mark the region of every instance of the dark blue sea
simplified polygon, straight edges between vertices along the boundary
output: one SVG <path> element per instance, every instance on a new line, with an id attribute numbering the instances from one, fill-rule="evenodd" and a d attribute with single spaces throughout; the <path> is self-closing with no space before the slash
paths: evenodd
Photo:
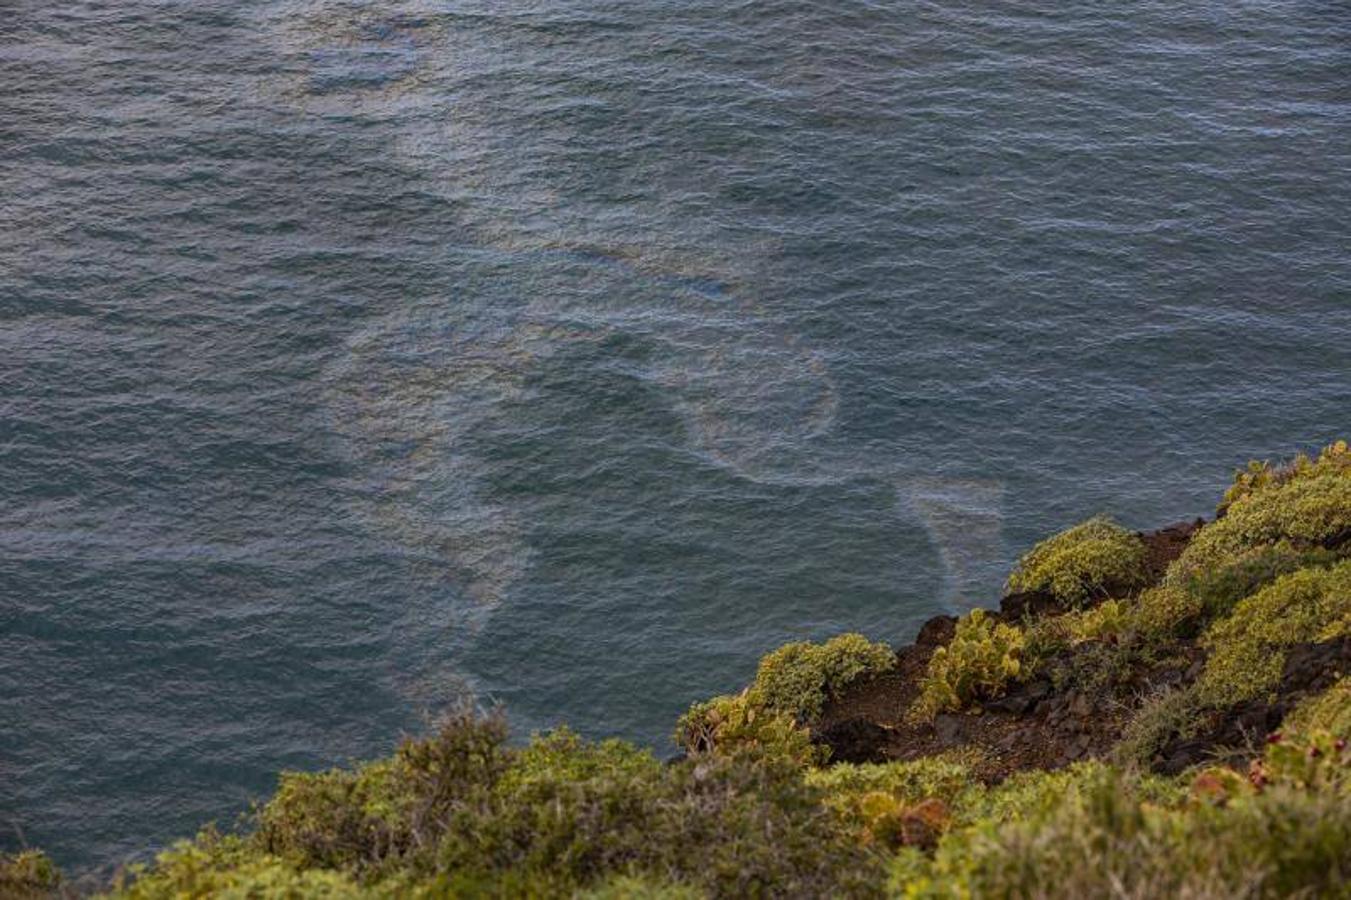
<path id="1" fill-rule="evenodd" d="M 630 0 L 344 2 L 340 0 L 0 0 L 0 849 L 39 844 L 76 871 L 111 867 L 214 819 L 228 825 L 286 769 L 315 769 L 382 754 L 466 691 L 506 707 L 518 737 L 566 720 L 587 736 L 621 735 L 669 754 L 673 720 L 691 701 L 743 685 L 765 650 L 846 630 L 904 643 L 931 614 L 995 603 L 1009 563 L 1038 537 L 1100 511 L 1140 529 L 1209 513 L 1234 467 L 1351 435 L 1351 3 L 1327 0 L 1253 2 Z"/>

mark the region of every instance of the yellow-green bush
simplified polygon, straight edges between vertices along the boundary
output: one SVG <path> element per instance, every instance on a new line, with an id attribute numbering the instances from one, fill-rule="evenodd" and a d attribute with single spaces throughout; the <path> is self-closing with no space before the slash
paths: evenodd
<path id="1" fill-rule="evenodd" d="M 997 785 L 978 791 L 965 793 L 958 808 L 960 825 L 978 825 L 985 822 L 1025 821 L 1052 814 L 1060 804 L 1091 789 L 1105 779 L 1111 779 L 1121 774 L 1115 767 L 1103 762 L 1090 760 L 1078 762 L 1061 769 L 1016 772 Z M 1183 801 L 1186 792 L 1172 779 L 1134 772 L 1129 778 L 1132 793 L 1143 800 L 1157 804 L 1174 804 Z"/>
<path id="2" fill-rule="evenodd" d="M 694 704 L 678 721 L 675 742 L 693 757 L 702 754 L 743 755 L 796 767 L 807 767 L 825 763 L 829 749 L 812 743 L 808 731 L 787 715 L 770 710 L 753 698 L 753 688 L 734 696 L 722 696 Z"/>
<path id="3" fill-rule="evenodd" d="M 324 867 L 379 874 L 406 864 L 409 856 L 426 856 L 448 817 L 483 806 L 490 786 L 500 778 L 510 759 L 505 751 L 506 727 L 501 715 L 482 717 L 470 709 L 460 709 L 447 718 L 430 738 L 403 741 L 393 757 L 350 770 L 338 769 L 322 773 L 284 773 L 276 795 L 260 810 L 257 837 L 263 850 L 300 868 Z"/>
<path id="4" fill-rule="evenodd" d="M 703 900 L 707 895 L 690 885 L 663 882 L 655 879 L 623 875 L 608 881 L 598 887 L 578 893 L 573 900 Z"/>
<path id="5" fill-rule="evenodd" d="M 948 831 L 932 856 L 905 849 L 893 858 L 890 885 L 892 897 L 953 898 L 997 897 L 1066 900 L 1094 897 L 1266 898 L 1346 896 L 1347 875 L 1351 872 L 1351 806 L 1341 797 L 1289 789 L 1242 795 L 1222 805 L 1185 802 L 1177 791 L 1109 768 L 1091 767 L 1069 777 L 1070 786 L 1046 784 L 1038 802 L 1024 804 L 1018 815 L 988 818 Z"/>
<path id="6" fill-rule="evenodd" d="M 473 873 L 481 880 L 494 875 L 530 876 L 546 895 L 569 895 L 577 889 L 600 885 L 619 874 L 677 882 L 714 896 L 823 896 L 838 892 L 870 897 L 879 877 L 871 859 L 837 824 L 797 771 L 745 757 L 706 756 L 676 765 L 660 765 L 618 742 L 591 744 L 571 736 L 541 736 L 515 759 L 493 790 L 490 804 L 452 817 L 439 841 L 435 859 L 437 872 Z"/>
<path id="7" fill-rule="evenodd" d="M 1147 579 L 1146 548 L 1139 536 L 1123 528 L 1108 518 L 1099 516 L 1083 522 L 1040 543 L 1020 559 L 1006 586 L 1009 592 L 1047 591 L 1068 606 L 1079 606 L 1110 591 L 1129 591 L 1144 585 Z"/>
<path id="8" fill-rule="evenodd" d="M 803 766 L 823 762 L 825 750 L 812 745 L 807 729 L 820 714 L 826 701 L 860 676 L 884 673 L 895 665 L 895 654 L 886 644 L 870 642 L 860 634 L 843 634 L 820 644 L 797 642 L 785 645 L 761 658 L 754 683 L 739 695 L 718 697 L 693 705 L 678 722 L 674 740 L 689 753 L 747 753 Z"/>
<path id="9" fill-rule="evenodd" d="M 868 793 L 885 792 L 907 802 L 936 798 L 953 805 L 960 795 L 976 786 L 972 765 L 980 758 L 971 751 L 952 751 L 944 754 L 907 761 L 858 764 L 842 763 L 806 772 L 804 776 L 807 783 L 823 790 L 827 803 L 840 808 L 847 807 L 852 801 Z"/>
<path id="10" fill-rule="evenodd" d="M 209 836 L 179 847 L 146 868 L 134 871 L 117 896 L 143 898 L 212 896 L 267 897 L 352 896 L 389 897 L 571 897 L 594 888 L 605 896 L 647 896 L 878 896 L 881 882 L 877 859 L 849 833 L 797 769 L 746 756 L 709 756 L 664 766 L 648 752 L 619 741 L 591 743 L 566 730 L 536 736 L 525 749 L 507 748 L 498 720 L 457 715 L 426 740 L 405 742 L 395 758 L 344 772 L 288 777 L 278 795 L 260 811 L 256 833 L 222 838 Z"/>
<path id="11" fill-rule="evenodd" d="M 860 676 L 884 672 L 895 666 L 895 654 L 886 644 L 869 642 L 863 635 L 850 633 L 835 637 L 819 645 L 806 642 L 790 643 L 768 654 L 760 661 L 753 689 L 757 698 L 767 709 L 790 716 L 800 723 L 809 724 L 821 711 L 826 700 Z"/>
<path id="12" fill-rule="evenodd" d="M 1071 611 L 1060 615 L 1042 617 L 1029 622 L 1024 629 L 1024 643 L 1020 659 L 1020 675 L 1027 678 L 1046 673 L 1049 664 L 1058 659 L 1059 663 L 1049 667 L 1049 672 L 1059 687 L 1065 687 L 1064 680 L 1080 681 L 1080 660 L 1087 661 L 1091 668 L 1103 663 L 1102 654 L 1086 647 L 1071 656 L 1067 652 L 1090 641 L 1118 647 L 1132 640 L 1139 626 L 1136 620 L 1138 610 L 1132 602 L 1112 599 L 1093 607 Z"/>
<path id="13" fill-rule="evenodd" d="M 276 857 L 246 851 L 239 839 L 222 839 L 214 834 L 181 843 L 159 854 L 151 866 L 136 866 L 122 876 L 122 882 L 112 895 L 122 900 L 181 900 L 185 898 L 211 898 L 218 900 L 362 900 L 390 895 L 363 889 L 344 873 L 325 869 L 298 869 Z"/>
<path id="14" fill-rule="evenodd" d="M 60 872 L 45 854 L 36 850 L 26 850 L 12 854 L 0 853 L 0 897 L 22 900 L 34 900 L 48 896 L 60 888 L 61 882 Z"/>
<path id="15" fill-rule="evenodd" d="M 1163 639 L 1193 634 L 1200 623 L 1204 612 L 1204 605 L 1200 598 L 1176 585 L 1164 583 L 1144 591 L 1137 600 L 1132 615 L 1132 626 L 1137 633 L 1149 639 Z"/>
<path id="16" fill-rule="evenodd" d="M 950 825 L 953 810 L 969 792 L 984 790 L 972 775 L 972 764 L 978 757 L 973 753 L 951 752 L 943 755 L 902 762 L 879 764 L 841 764 L 808 772 L 805 781 L 823 792 L 825 804 L 838 815 L 841 823 L 865 846 L 895 847 L 905 845 L 929 845 Z"/>
<path id="17" fill-rule="evenodd" d="M 1194 573 L 1186 579 L 1185 590 L 1199 603 L 1206 617 L 1213 618 L 1227 615 L 1237 603 L 1282 575 L 1306 568 L 1330 566 L 1347 557 L 1351 547 L 1331 550 L 1320 547 L 1298 549 L 1289 540 L 1283 539 L 1273 544 L 1257 546 L 1237 553 L 1233 558 Z"/>
<path id="18" fill-rule="evenodd" d="M 1019 628 L 994 621 L 984 610 L 976 609 L 958 621 L 954 638 L 949 644 L 934 651 L 920 685 L 920 694 L 911 712 L 914 718 L 929 719 L 943 711 L 961 709 L 977 700 L 994 698 L 1002 694 L 1009 682 L 1017 677 L 1022 669 L 1020 659 L 1025 640 L 1023 632 Z"/>
<path id="19" fill-rule="evenodd" d="M 1305 701 L 1290 714 L 1282 725 L 1282 731 L 1294 734 L 1309 733 L 1324 731 L 1351 741 L 1351 674 L 1341 678 L 1327 690 Z"/>
<path id="20" fill-rule="evenodd" d="M 1173 737 L 1192 737 L 1204 705 L 1195 684 L 1182 688 L 1177 688 L 1161 692 L 1149 698 L 1134 712 L 1112 754 L 1115 760 L 1123 764 L 1147 769 L 1152 765 L 1155 756 Z"/>
<path id="21" fill-rule="evenodd" d="M 1251 495 L 1301 477 L 1310 477 L 1325 474 L 1343 474 L 1351 469 L 1351 450 L 1345 440 L 1339 440 L 1323 449 L 1316 460 L 1302 453 L 1289 463 L 1277 467 L 1266 461 L 1251 461 L 1245 469 L 1236 473 L 1233 483 L 1226 491 L 1218 511 L 1222 516 L 1234 503 Z"/>
<path id="22" fill-rule="evenodd" d="M 1341 469 L 1289 480 L 1244 496 L 1229 507 L 1225 516 L 1207 525 L 1196 534 L 1180 558 L 1169 567 L 1168 579 L 1183 586 L 1191 579 L 1208 571 L 1240 561 L 1251 550 L 1285 541 L 1299 549 L 1310 549 L 1351 533 L 1351 469 Z"/>
<path id="23" fill-rule="evenodd" d="M 1263 791 L 1272 785 L 1286 785 L 1312 792 L 1345 795 L 1351 783 L 1351 753 L 1346 740 L 1326 731 L 1317 730 L 1296 735 L 1275 735 L 1261 760 L 1252 764 L 1249 771 L 1249 782 Z"/>
<path id="24" fill-rule="evenodd" d="M 1075 645 L 1090 641 L 1104 641 L 1117 639 L 1132 626 L 1132 607 L 1129 603 L 1113 599 L 1105 601 L 1098 606 L 1069 613 L 1066 617 L 1071 643 Z"/>
<path id="25" fill-rule="evenodd" d="M 1210 653 L 1199 687 L 1204 702 L 1219 706 L 1256 698 L 1279 685 L 1287 648 L 1297 643 L 1329 640 L 1351 630 L 1351 559 L 1328 569 L 1305 569 L 1285 575 L 1238 604 L 1231 615 L 1214 623 L 1202 638 Z"/>

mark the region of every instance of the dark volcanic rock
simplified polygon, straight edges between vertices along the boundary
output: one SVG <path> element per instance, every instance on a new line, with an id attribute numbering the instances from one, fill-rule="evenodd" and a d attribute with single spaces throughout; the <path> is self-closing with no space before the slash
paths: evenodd
<path id="1" fill-rule="evenodd" d="M 1000 617 L 1007 622 L 1017 622 L 1029 616 L 1037 616 L 1061 611 L 1061 606 L 1054 596 L 1044 591 L 1027 591 L 1005 595 L 1000 601 Z"/>
<path id="2" fill-rule="evenodd" d="M 1300 644 L 1288 651 L 1282 674 L 1282 692 L 1297 690 L 1316 692 L 1330 687 L 1341 673 L 1351 668 L 1351 637 L 1343 637 L 1339 639 L 1319 644 Z"/>
<path id="3" fill-rule="evenodd" d="M 890 730 L 864 718 L 855 718 L 836 723 L 813 735 L 813 742 L 827 746 L 831 749 L 830 761 L 855 763 L 880 762 L 886 759 L 885 750 L 890 738 Z"/>
<path id="4" fill-rule="evenodd" d="M 1179 523 L 1151 532 L 1138 533 L 1146 547 L 1146 564 L 1149 569 L 1151 580 L 1156 581 L 1162 577 L 1168 565 L 1180 555 L 1196 532 L 1206 523 L 1201 517 L 1189 522 Z"/>
<path id="5" fill-rule="evenodd" d="M 1165 774 L 1175 774 L 1190 766 L 1205 762 L 1226 750 L 1238 752 L 1250 750 L 1256 755 L 1265 738 L 1303 698 L 1327 689 L 1351 666 L 1351 638 L 1344 637 L 1330 642 L 1296 645 L 1287 652 L 1279 692 L 1280 699 L 1273 703 L 1258 700 L 1248 701 L 1211 713 L 1197 736 L 1172 741 L 1162 751 L 1163 762 L 1158 767 Z"/>
<path id="6" fill-rule="evenodd" d="M 943 646 L 950 642 L 955 634 L 956 617 L 948 615 L 940 615 L 927 620 L 921 627 L 914 641 L 914 647 L 932 647 Z"/>
<path id="7" fill-rule="evenodd" d="M 946 745 L 953 745 L 959 742 L 963 735 L 964 716 L 949 714 L 939 714 L 935 719 L 933 725 L 935 734 L 940 742 Z"/>

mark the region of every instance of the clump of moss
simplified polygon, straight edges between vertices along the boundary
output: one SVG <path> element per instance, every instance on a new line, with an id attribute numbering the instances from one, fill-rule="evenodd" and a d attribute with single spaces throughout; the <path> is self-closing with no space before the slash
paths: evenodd
<path id="1" fill-rule="evenodd" d="M 1287 648 L 1298 643 L 1329 640 L 1351 631 L 1351 559 L 1329 569 L 1304 569 L 1284 576 L 1239 603 L 1231 615 L 1214 623 L 1202 639 L 1211 652 L 1199 684 L 1202 698 L 1209 704 L 1220 706 L 1256 698 L 1278 686 Z"/>
<path id="2" fill-rule="evenodd" d="M 910 714 L 917 720 L 931 719 L 940 712 L 961 709 L 978 700 L 997 698 L 1021 671 L 1021 654 L 1026 640 L 1022 629 L 992 620 L 984 610 L 976 609 L 957 622 L 955 636 L 948 645 L 935 650 L 920 684 L 920 693 Z"/>
<path id="3" fill-rule="evenodd" d="M 0 897 L 14 898 L 18 900 L 35 900 L 54 894 L 61 886 L 61 873 L 48 857 L 39 850 L 25 850 L 12 854 L 0 853 Z"/>
<path id="4" fill-rule="evenodd" d="M 1094 597 L 1103 596 L 1110 592 L 1127 592 L 1143 586 L 1147 582 L 1146 549 L 1140 537 L 1105 517 L 1095 517 L 1041 542 L 1020 559 L 1006 586 L 1008 592 L 1047 591 L 1066 606 L 1082 606 Z"/>

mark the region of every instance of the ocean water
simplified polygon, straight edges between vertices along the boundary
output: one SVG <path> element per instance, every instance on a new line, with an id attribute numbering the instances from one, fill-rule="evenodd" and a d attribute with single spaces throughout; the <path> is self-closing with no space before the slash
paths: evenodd
<path id="1" fill-rule="evenodd" d="M 621 735 L 668 753 L 671 724 L 689 702 L 743 685 L 760 654 L 786 641 L 852 630 L 901 643 L 931 614 L 993 603 L 1010 562 L 1037 537 L 1102 510 L 1139 529 L 1209 512 L 1234 466 L 1351 435 L 1351 7 L 1344 2 L 887 2 L 162 0 L 0 1 L 0 849 L 36 843 L 76 870 L 113 866 L 213 819 L 228 823 L 288 768 L 313 769 L 380 754 L 466 690 L 506 706 L 518 736 L 567 720 L 587 736 Z"/>

